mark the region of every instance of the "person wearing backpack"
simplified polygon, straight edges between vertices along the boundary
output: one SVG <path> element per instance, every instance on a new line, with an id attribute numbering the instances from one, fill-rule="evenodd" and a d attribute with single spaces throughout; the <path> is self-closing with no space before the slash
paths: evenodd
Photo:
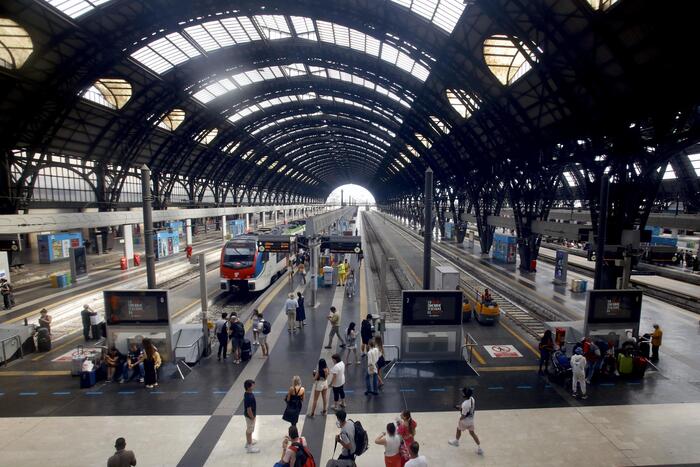
<path id="1" fill-rule="evenodd" d="M 245 335 L 245 329 L 243 325 L 240 321 L 236 313 L 231 313 L 231 323 L 230 327 L 231 331 L 231 339 L 233 359 L 233 364 L 241 364 L 241 349 Z"/>
<path id="2" fill-rule="evenodd" d="M 263 312 L 259 312 L 259 322 L 258 326 L 259 330 L 258 339 L 262 353 L 262 357 L 266 357 L 269 356 L 269 347 L 267 341 L 267 337 L 271 330 L 271 323 L 263 318 Z"/>
<path id="3" fill-rule="evenodd" d="M 483 455 L 483 451 L 480 445 L 480 441 L 475 432 L 474 418 L 475 410 L 475 400 L 473 396 L 473 390 L 470 388 L 462 388 L 462 396 L 464 400 L 460 407 L 460 416 L 456 432 L 455 439 L 448 441 L 448 444 L 452 446 L 458 447 L 460 438 L 463 431 L 467 430 L 476 443 L 477 447 L 476 451 L 478 455 Z"/>
<path id="4" fill-rule="evenodd" d="M 336 412 L 336 426 L 340 429 L 340 433 L 335 436 L 336 448 L 338 444 L 342 446 L 341 453 L 337 460 L 331 459 L 327 462 L 326 467 L 351 467 L 355 465 L 354 461 L 356 457 L 361 455 L 368 449 L 368 441 L 367 434 L 360 422 L 356 422 L 348 419 L 345 410 L 341 409 Z"/>
<path id="5" fill-rule="evenodd" d="M 309 449 L 305 438 L 300 436 L 296 426 L 290 426 L 288 430 L 288 435 L 283 439 L 282 446 L 282 455 L 280 461 L 275 464 L 274 467 L 316 467 L 315 461 Z"/>

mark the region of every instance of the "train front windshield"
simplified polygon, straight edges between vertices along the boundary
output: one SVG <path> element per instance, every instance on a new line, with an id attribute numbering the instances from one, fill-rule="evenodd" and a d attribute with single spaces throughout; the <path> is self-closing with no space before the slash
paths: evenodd
<path id="1" fill-rule="evenodd" d="M 256 252 L 255 243 L 246 243 L 244 244 L 232 244 L 226 245 L 224 252 L 223 266 L 236 269 L 252 266 L 254 260 L 254 256 Z"/>

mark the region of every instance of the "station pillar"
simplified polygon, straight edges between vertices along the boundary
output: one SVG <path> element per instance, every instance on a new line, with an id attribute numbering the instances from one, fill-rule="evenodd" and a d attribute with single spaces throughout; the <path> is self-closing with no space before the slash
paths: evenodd
<path id="1" fill-rule="evenodd" d="M 223 215 L 222 217 L 221 215 L 221 225 L 222 241 L 226 242 L 227 236 L 227 216 Z"/>
<path id="2" fill-rule="evenodd" d="M 186 246 L 191 246 L 192 244 L 192 223 L 191 219 L 186 219 L 185 223 L 186 225 Z"/>
<path id="3" fill-rule="evenodd" d="M 244 214 L 245 224 L 245 232 L 248 233 L 251 229 L 251 221 L 250 219 L 251 213 L 246 213 Z"/>
<path id="4" fill-rule="evenodd" d="M 262 226 L 265 227 L 266 225 L 266 212 L 262 211 L 264 212 L 261 212 L 262 220 Z"/>
<path id="5" fill-rule="evenodd" d="M 123 225 L 123 246 L 124 256 L 126 259 L 127 269 L 133 265 L 134 248 L 133 245 L 133 234 L 132 225 L 128 224 L 129 225 Z"/>
<path id="6" fill-rule="evenodd" d="M 278 210 L 276 209 L 272 212 L 274 212 L 274 219 L 273 219 L 275 227 L 278 223 Z"/>

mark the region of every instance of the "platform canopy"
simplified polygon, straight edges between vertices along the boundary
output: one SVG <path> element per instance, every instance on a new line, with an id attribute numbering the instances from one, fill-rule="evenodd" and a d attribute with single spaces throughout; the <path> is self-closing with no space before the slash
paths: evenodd
<path id="1" fill-rule="evenodd" d="M 698 2 L 662 2 L 645 0 L 71 0 L 4 0 L 0 6 L 0 140 L 8 174 L 14 157 L 24 156 L 22 168 L 0 184 L 21 186 L 14 195 L 23 197 L 25 176 L 44 164 L 48 153 L 111 166 L 113 177 L 126 177 L 126 169 L 146 163 L 157 174 L 182 177 L 216 187 L 227 186 L 294 194 L 321 200 L 344 182 L 361 184 L 382 200 L 418 191 L 425 167 L 434 169 L 437 186 L 464 187 L 475 177 L 502 178 L 504 183 L 535 167 L 556 167 L 564 191 L 586 183 L 577 169 L 593 157 L 620 162 L 652 159 L 684 181 L 679 194 L 697 193 L 697 174 L 685 150 L 698 141 L 697 108 L 699 88 L 692 70 Z"/>

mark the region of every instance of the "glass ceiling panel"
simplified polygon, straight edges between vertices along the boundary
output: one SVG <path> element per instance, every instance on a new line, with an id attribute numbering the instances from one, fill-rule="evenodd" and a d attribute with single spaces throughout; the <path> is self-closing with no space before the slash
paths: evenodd
<path id="1" fill-rule="evenodd" d="M 426 81 L 430 72 L 429 66 L 412 58 L 406 51 L 417 48 L 410 45 L 404 51 L 389 43 L 341 25 L 324 21 L 318 21 L 305 17 L 287 17 L 280 15 L 259 15 L 251 17 L 236 17 L 224 18 L 192 25 L 185 27 L 183 33 L 175 32 L 155 40 L 132 53 L 130 57 L 159 74 L 165 73 L 175 66 L 200 55 L 194 44 L 208 53 L 222 48 L 261 39 L 274 40 L 296 37 L 303 39 L 329 43 L 361 52 L 388 62 L 406 72 L 422 82 Z"/>
<path id="2" fill-rule="evenodd" d="M 537 57 L 529 47 L 521 40 L 504 35 L 495 35 L 488 38 L 484 41 L 483 48 L 484 59 L 486 64 L 497 79 L 504 85 L 509 85 L 515 82 L 531 69 L 530 61 L 537 62 Z"/>
<path id="3" fill-rule="evenodd" d="M 426 19 L 449 34 L 451 33 L 459 20 L 466 6 L 464 0 L 390 0 L 393 2 L 407 8 L 412 12 Z"/>
<path id="4" fill-rule="evenodd" d="M 75 19 L 101 5 L 110 1 L 111 0 L 43 0 L 47 3 L 70 17 Z"/>
<path id="5" fill-rule="evenodd" d="M 192 94 L 195 99 L 204 104 L 209 102 L 231 90 L 238 89 L 260 81 L 289 77 L 304 76 L 310 74 L 314 76 L 344 81 L 365 87 L 387 97 L 405 107 L 410 109 L 413 98 L 407 95 L 403 98 L 381 86 L 359 76 L 333 69 L 320 67 L 306 67 L 303 63 L 280 66 L 267 67 L 236 74 L 230 78 L 226 78 L 208 85 L 204 88 Z"/>

